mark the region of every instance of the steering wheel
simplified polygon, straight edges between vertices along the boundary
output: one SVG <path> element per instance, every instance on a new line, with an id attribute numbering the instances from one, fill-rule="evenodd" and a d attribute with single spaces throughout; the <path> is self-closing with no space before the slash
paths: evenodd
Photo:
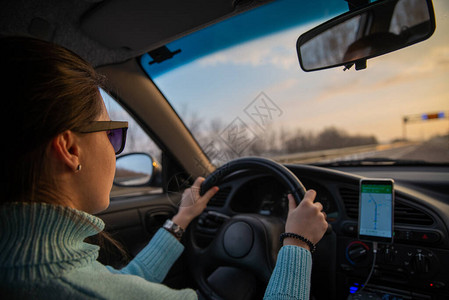
<path id="1" fill-rule="evenodd" d="M 248 270 L 263 282 L 268 283 L 275 264 L 277 254 L 280 248 L 279 236 L 285 229 L 285 221 L 277 217 L 254 214 L 240 214 L 230 218 L 218 231 L 212 242 L 205 248 L 199 247 L 195 242 L 194 225 L 189 229 L 186 248 L 189 258 L 189 263 L 195 280 L 204 296 L 210 299 L 221 299 L 209 284 L 207 277 L 216 267 L 223 265 L 237 267 Z M 218 168 L 206 178 L 201 187 L 200 196 L 212 187 L 218 185 L 228 175 L 240 170 L 249 170 L 271 175 L 286 187 L 287 191 L 292 194 L 297 204 L 302 200 L 306 191 L 303 185 L 293 173 L 282 165 L 268 159 L 256 157 L 249 157 L 233 160 Z"/>

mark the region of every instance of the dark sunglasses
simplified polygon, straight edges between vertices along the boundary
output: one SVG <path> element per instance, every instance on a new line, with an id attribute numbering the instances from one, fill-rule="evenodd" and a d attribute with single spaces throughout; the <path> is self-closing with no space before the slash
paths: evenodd
<path id="1" fill-rule="evenodd" d="M 80 133 L 90 133 L 102 131 L 107 131 L 107 135 L 109 140 L 113 147 L 116 155 L 120 154 L 123 150 L 125 146 L 127 129 L 128 129 L 128 122 L 122 121 L 93 121 L 88 125 L 77 130 L 76 131 Z"/>

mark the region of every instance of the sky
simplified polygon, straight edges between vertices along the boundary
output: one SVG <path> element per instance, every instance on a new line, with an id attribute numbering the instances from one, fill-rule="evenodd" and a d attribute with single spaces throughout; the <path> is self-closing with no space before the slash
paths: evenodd
<path id="1" fill-rule="evenodd" d="M 273 127 L 294 131 L 298 129 L 316 132 L 333 125 L 352 134 L 375 135 L 381 143 L 403 137 L 403 116 L 442 111 L 449 115 L 449 24 L 449 0 L 434 0 L 437 25 L 434 35 L 428 40 L 404 49 L 368 61 L 368 69 L 360 71 L 350 70 L 344 72 L 341 67 L 315 72 L 305 72 L 300 69 L 295 47 L 298 36 L 321 21 L 280 32 L 200 58 L 195 61 L 153 78 L 158 86 L 180 115 L 185 118 L 194 115 L 207 123 L 215 119 L 221 120 L 223 124 L 230 124 L 237 118 L 255 128 L 257 124 L 245 113 L 245 109 L 263 92 L 279 109 L 280 113 L 273 118 Z M 436 134 L 447 134 L 449 130 L 449 117 L 444 120 L 411 123 L 407 125 L 407 138 L 419 140 L 426 139 Z"/>

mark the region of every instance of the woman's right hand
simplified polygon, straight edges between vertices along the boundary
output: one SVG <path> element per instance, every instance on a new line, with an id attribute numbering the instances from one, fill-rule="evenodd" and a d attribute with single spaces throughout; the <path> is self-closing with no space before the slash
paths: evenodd
<path id="1" fill-rule="evenodd" d="M 321 203 L 314 201 L 317 193 L 313 190 L 308 190 L 303 199 L 297 206 L 293 197 L 290 193 L 288 196 L 289 202 L 289 211 L 285 228 L 285 232 L 295 233 L 304 237 L 311 241 L 314 245 L 319 242 L 328 228 L 328 224 L 326 220 L 326 216 L 324 212 L 322 212 L 323 207 Z M 284 245 L 296 245 L 310 250 L 306 243 L 294 238 L 284 238 Z"/>

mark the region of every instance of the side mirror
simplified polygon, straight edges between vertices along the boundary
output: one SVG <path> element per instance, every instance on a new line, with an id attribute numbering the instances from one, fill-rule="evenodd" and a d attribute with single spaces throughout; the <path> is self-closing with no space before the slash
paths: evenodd
<path id="1" fill-rule="evenodd" d="M 160 164 L 152 157 L 145 153 L 130 153 L 118 157 L 116 161 L 116 171 L 114 181 L 114 185 L 124 187 L 133 187 L 154 185 L 157 186 L 160 184 L 161 170 Z"/>
<path id="2" fill-rule="evenodd" d="M 312 71 L 340 66 L 344 66 L 348 70 L 354 63 L 357 70 L 366 68 L 366 60 L 378 56 L 403 48 L 427 39 L 432 35 L 435 29 L 435 17 L 431 0 L 387 0 L 375 2 L 361 9 L 346 13 L 316 27 L 300 36 L 297 42 L 297 51 L 301 68 L 305 71 Z"/>

